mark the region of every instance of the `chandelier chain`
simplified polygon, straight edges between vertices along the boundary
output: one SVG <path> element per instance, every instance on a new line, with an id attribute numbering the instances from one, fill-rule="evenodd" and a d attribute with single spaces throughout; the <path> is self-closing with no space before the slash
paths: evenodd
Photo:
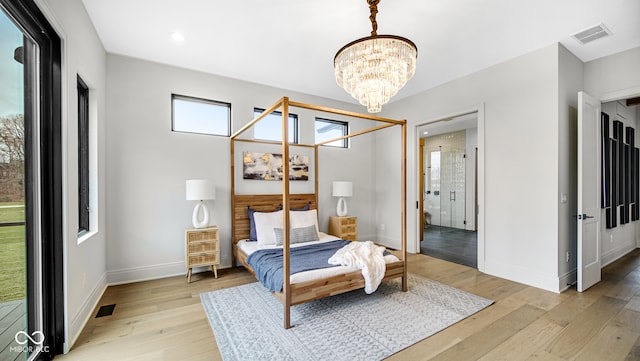
<path id="1" fill-rule="evenodd" d="M 369 18 L 371 22 L 372 27 L 371 36 L 377 36 L 377 25 L 376 16 L 378 12 L 377 6 L 379 2 L 379 0 L 367 0 L 368 5 L 369 3 L 370 14 Z"/>

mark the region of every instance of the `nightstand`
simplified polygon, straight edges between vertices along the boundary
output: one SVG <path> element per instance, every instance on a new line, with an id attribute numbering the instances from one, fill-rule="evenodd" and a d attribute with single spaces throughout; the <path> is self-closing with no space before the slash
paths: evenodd
<path id="1" fill-rule="evenodd" d="M 330 216 L 329 223 L 329 234 L 333 235 L 342 239 L 353 241 L 357 241 L 357 217 L 347 216 L 342 217 L 336 216 Z"/>
<path id="2" fill-rule="evenodd" d="M 220 260 L 219 239 L 219 231 L 217 226 L 197 229 L 185 229 L 186 258 L 187 276 L 189 284 L 191 281 L 192 267 L 211 266 L 216 279 L 217 277 L 217 270 L 216 265 L 218 265 Z"/>

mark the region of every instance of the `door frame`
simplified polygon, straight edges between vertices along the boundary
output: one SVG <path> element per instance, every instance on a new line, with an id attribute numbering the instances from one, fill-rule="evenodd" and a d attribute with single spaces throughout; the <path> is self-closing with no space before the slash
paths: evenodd
<path id="1" fill-rule="evenodd" d="M 598 95 L 591 95 L 602 104 L 603 103 L 612 102 L 629 98 L 640 96 L 640 87 L 635 87 L 616 91 L 605 92 Z M 604 266 L 602 263 L 602 254 L 600 254 L 601 270 Z M 636 240 L 636 247 L 640 247 L 640 240 Z M 597 162 L 598 162 L 600 167 L 602 167 L 601 160 L 599 156 Z M 580 221 L 575 224 L 579 227 L 580 225 Z M 577 267 L 576 269 L 576 280 L 577 278 Z M 575 266 L 580 267 L 580 264 Z"/>
<path id="2" fill-rule="evenodd" d="M 419 174 L 418 175 L 419 179 L 418 188 L 418 192 L 420 196 L 418 198 L 419 205 L 418 207 L 420 216 L 418 221 L 419 223 L 419 228 L 420 232 L 418 233 L 420 242 L 424 241 L 424 229 L 426 225 L 426 218 L 424 215 L 424 199 L 425 185 L 424 187 L 425 179 L 424 154 L 424 144 L 425 146 L 424 138 L 419 138 L 418 141 L 419 146 L 418 163 Z"/>
<path id="3" fill-rule="evenodd" d="M 477 266 L 479 271 L 484 272 L 485 268 L 485 206 L 485 109 L 485 103 L 480 103 L 439 116 L 430 118 L 426 121 L 416 124 L 413 128 L 414 142 L 415 140 L 414 154 L 420 153 L 420 128 L 428 125 L 450 120 L 457 117 L 473 113 L 477 113 L 477 133 L 478 151 L 476 159 L 477 163 L 477 178 L 476 176 L 477 190 L 476 194 L 477 202 L 476 214 L 477 220 L 476 228 L 477 230 Z M 420 227 L 420 220 L 423 216 L 420 211 L 420 200 L 422 196 L 419 185 L 420 179 L 420 170 L 419 157 L 414 157 L 415 161 L 414 167 L 415 173 L 413 178 L 416 183 L 414 190 L 414 197 L 416 201 L 416 206 L 414 215 L 416 236 L 423 231 Z M 420 237 L 418 235 L 415 239 L 415 245 L 416 253 L 420 253 Z"/>

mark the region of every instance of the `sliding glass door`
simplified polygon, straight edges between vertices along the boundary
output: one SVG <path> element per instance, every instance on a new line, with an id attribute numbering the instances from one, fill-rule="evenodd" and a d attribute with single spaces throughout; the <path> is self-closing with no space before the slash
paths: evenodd
<path id="1" fill-rule="evenodd" d="M 0 308 L 0 360 L 27 360 L 50 359 L 52 355 L 62 352 L 64 337 L 62 278 L 62 182 L 60 116 L 60 48 L 59 39 L 33 1 L 0 0 Z"/>
<path id="2" fill-rule="evenodd" d="M 0 76 L 3 80 L 0 84 L 0 326 L 0 360 L 25 360 L 38 353 L 44 345 L 44 335 L 42 331 L 42 304 L 40 288 L 36 286 L 42 283 L 40 272 L 29 272 L 30 268 L 39 269 L 39 265 L 36 260 L 41 258 L 40 242 L 35 239 L 38 235 L 34 230 L 34 210 L 39 209 L 38 192 L 34 187 L 38 178 L 38 156 L 33 150 L 36 146 L 34 130 L 37 126 L 38 102 L 39 87 L 37 81 L 37 70 L 33 59 L 37 59 L 39 48 L 14 22 L 6 13 L 2 12 L 0 16 Z"/>

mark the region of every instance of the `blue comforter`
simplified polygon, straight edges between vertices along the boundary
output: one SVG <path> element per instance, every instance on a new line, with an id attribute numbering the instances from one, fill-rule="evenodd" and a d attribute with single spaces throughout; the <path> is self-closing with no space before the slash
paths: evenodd
<path id="1" fill-rule="evenodd" d="M 290 249 L 290 274 L 316 269 L 335 267 L 327 262 L 330 257 L 339 249 L 351 242 L 343 239 L 329 242 L 305 246 L 296 247 Z M 256 251 L 249 255 L 246 262 L 251 266 L 260 282 L 272 292 L 280 292 L 283 287 L 284 278 L 283 267 L 283 249 L 265 249 Z"/>

